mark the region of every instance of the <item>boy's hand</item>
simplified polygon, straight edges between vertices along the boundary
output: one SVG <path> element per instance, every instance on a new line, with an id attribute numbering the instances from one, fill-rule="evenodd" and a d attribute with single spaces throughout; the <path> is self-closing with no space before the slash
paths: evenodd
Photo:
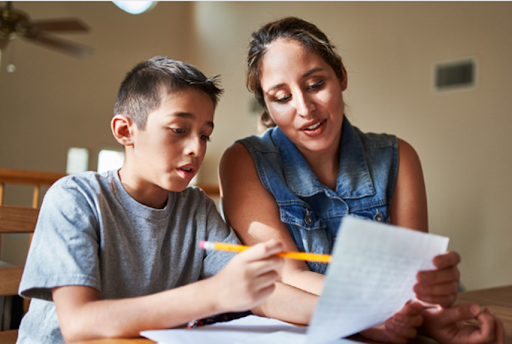
<path id="1" fill-rule="evenodd" d="M 245 311 L 250 309 L 257 305 L 272 293 L 275 287 L 274 283 L 278 280 L 279 275 L 277 270 L 282 267 L 284 263 L 284 259 L 275 255 L 282 252 L 284 248 L 282 244 L 274 240 L 269 241 L 258 244 L 238 254 L 216 275 L 212 277 L 218 285 L 218 293 L 216 297 L 219 304 L 218 307 L 223 312 L 234 312 Z"/>
<path id="2" fill-rule="evenodd" d="M 478 305 L 465 304 L 443 309 L 425 309 L 422 313 L 424 318 L 423 331 L 429 336 L 442 343 L 447 344 L 505 344 L 505 332 L 503 322 L 487 308 L 482 313 Z M 466 322 L 468 320 L 474 320 L 478 321 L 479 325 Z"/>
<path id="3" fill-rule="evenodd" d="M 457 266 L 460 262 L 460 257 L 458 253 L 454 252 L 448 252 L 448 253 L 436 256 L 433 261 L 433 262 L 437 269 L 428 271 L 420 271 L 417 275 L 417 279 L 418 283 L 414 286 L 414 290 L 418 299 L 425 302 L 433 304 L 438 304 L 444 307 L 450 307 L 455 301 L 457 294 L 460 274 Z"/>
<path id="4" fill-rule="evenodd" d="M 417 330 L 416 328 L 422 325 L 423 319 L 421 315 L 423 308 L 422 304 L 416 301 L 414 301 L 406 304 L 403 309 L 394 315 L 384 323 L 378 326 L 370 328 L 361 332 L 361 335 L 369 339 L 381 342 L 388 343 L 404 344 L 408 342 L 408 340 L 417 336 Z"/>

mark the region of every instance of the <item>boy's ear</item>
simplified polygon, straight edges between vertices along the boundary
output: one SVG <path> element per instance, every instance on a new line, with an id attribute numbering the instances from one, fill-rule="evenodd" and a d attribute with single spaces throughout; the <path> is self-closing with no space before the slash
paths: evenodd
<path id="1" fill-rule="evenodd" d="M 121 114 L 117 114 L 112 118 L 111 125 L 111 129 L 114 136 L 117 141 L 124 146 L 131 146 L 133 143 L 133 127 L 134 123 L 126 116 Z"/>

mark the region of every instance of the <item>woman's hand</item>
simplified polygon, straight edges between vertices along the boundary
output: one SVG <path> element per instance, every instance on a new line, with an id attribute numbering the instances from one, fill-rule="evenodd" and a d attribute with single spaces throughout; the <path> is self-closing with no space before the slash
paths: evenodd
<path id="1" fill-rule="evenodd" d="M 451 307 L 452 308 L 425 309 L 422 313 L 424 323 L 421 330 L 430 337 L 444 344 L 505 344 L 505 332 L 503 322 L 487 307 L 482 313 L 478 305 L 465 304 Z M 468 323 L 467 320 L 475 320 L 480 324 L 472 323 Z"/>
<path id="2" fill-rule="evenodd" d="M 437 269 L 428 271 L 422 271 L 417 274 L 417 279 L 418 283 L 414 286 L 414 290 L 418 299 L 425 302 L 433 304 L 438 304 L 446 308 L 454 304 L 457 294 L 460 274 L 457 266 L 460 262 L 460 257 L 458 253 L 454 252 L 448 252 L 448 253 L 436 256 L 433 261 L 433 262 Z"/>
<path id="3" fill-rule="evenodd" d="M 279 278 L 278 270 L 284 265 L 284 259 L 275 255 L 283 251 L 283 245 L 275 240 L 269 240 L 269 241 L 258 244 L 238 254 L 216 275 L 211 278 L 216 284 L 215 289 L 217 292 L 216 300 L 217 298 L 221 312 L 232 312 L 245 311 L 250 309 L 257 305 L 272 293 Z"/>
<path id="4" fill-rule="evenodd" d="M 423 321 L 421 314 L 423 310 L 423 306 L 420 302 L 414 301 L 406 304 L 402 310 L 394 315 L 384 323 L 378 326 L 370 328 L 361 332 L 360 334 L 369 339 L 381 342 L 388 343 L 405 344 L 411 339 L 417 336 L 417 328 L 422 325 Z"/>

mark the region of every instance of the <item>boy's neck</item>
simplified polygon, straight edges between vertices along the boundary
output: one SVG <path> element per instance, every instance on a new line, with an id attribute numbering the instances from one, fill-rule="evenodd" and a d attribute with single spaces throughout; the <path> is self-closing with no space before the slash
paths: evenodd
<path id="1" fill-rule="evenodd" d="M 167 203 L 168 195 L 168 191 L 161 188 L 155 185 L 146 185 L 146 183 L 142 183 L 140 179 L 136 178 L 128 172 L 130 170 L 123 166 L 118 172 L 121 183 L 128 194 L 136 201 L 144 205 L 157 209 L 163 209 Z"/>

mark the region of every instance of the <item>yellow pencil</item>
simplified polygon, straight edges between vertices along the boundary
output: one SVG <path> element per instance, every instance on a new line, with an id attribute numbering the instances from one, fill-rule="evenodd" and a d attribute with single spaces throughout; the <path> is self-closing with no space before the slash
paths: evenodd
<path id="1" fill-rule="evenodd" d="M 276 255 L 285 258 L 292 259 L 325 263 L 329 263 L 331 256 L 327 254 L 322 254 L 299 252 L 283 252 Z M 225 251 L 240 252 L 245 250 L 249 248 L 250 246 L 230 244 L 218 242 L 201 241 L 199 245 L 201 249 L 210 250 L 220 250 Z"/>

